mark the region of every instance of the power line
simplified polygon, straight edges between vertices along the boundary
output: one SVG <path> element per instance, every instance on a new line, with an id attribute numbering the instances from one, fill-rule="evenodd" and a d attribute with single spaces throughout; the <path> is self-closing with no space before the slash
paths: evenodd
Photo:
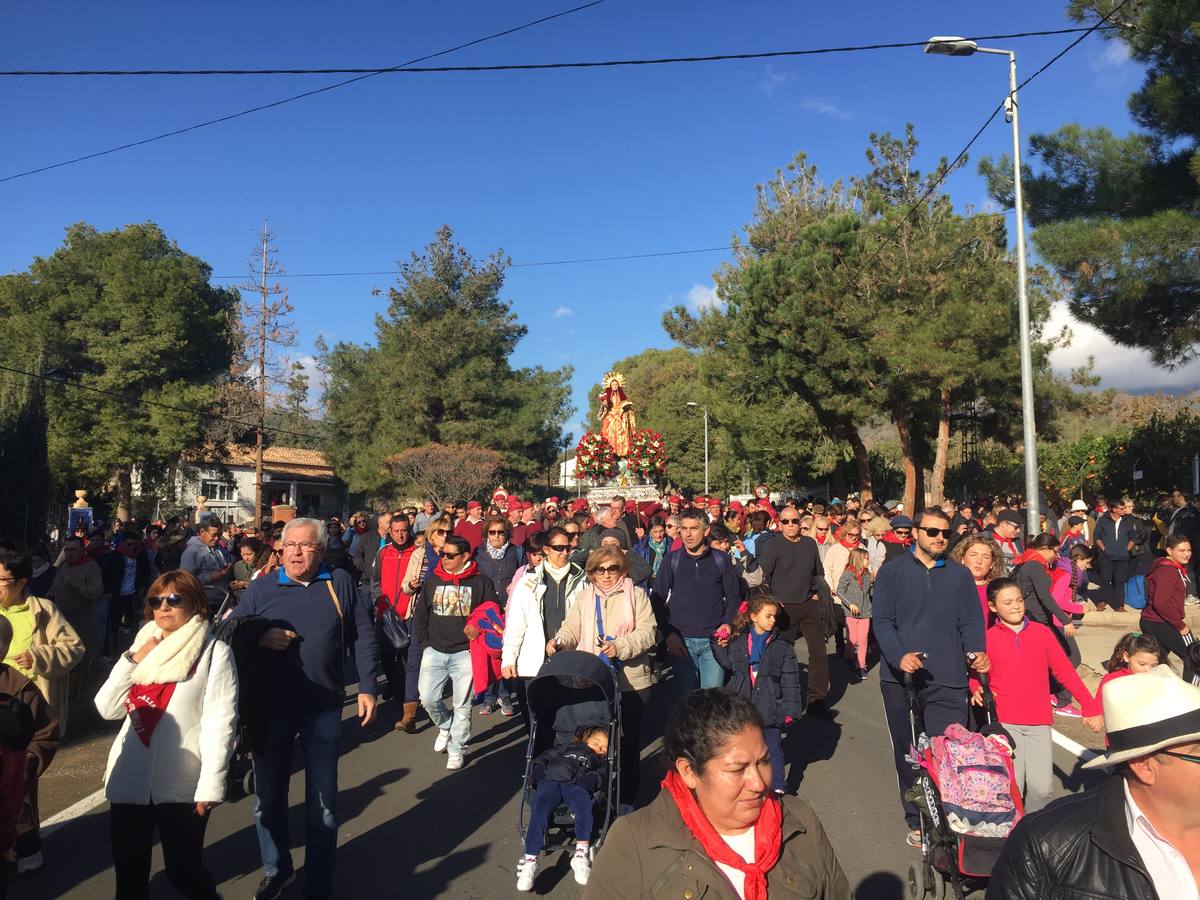
<path id="1" fill-rule="evenodd" d="M 259 427 L 254 423 L 244 421 L 202 410 L 178 406 L 162 402 L 133 397 L 128 394 L 94 387 L 77 380 L 68 379 L 58 375 L 31 372 L 0 364 L 0 370 L 15 374 L 118 399 L 128 403 L 160 408 L 252 429 Z M 320 435 L 298 432 L 276 427 L 264 426 L 262 430 L 285 435 L 316 440 L 320 440 Z"/>
<path id="2" fill-rule="evenodd" d="M 0 77 L 177 77 L 200 76 L 286 76 L 348 74 L 412 74 L 465 73 L 600 68 L 754 60 L 922 47 L 932 42 L 926 40 L 773 51 L 693 56 L 544 63 L 419 67 L 408 65 L 383 68 L 356 67 L 247 69 L 100 69 L 78 70 L 0 70 Z M 965 39 L 975 41 L 1024 38 L 1076 33 L 1090 30 L 1082 27 L 974 36 Z"/>
<path id="3" fill-rule="evenodd" d="M 402 63 L 389 69 L 375 70 L 319 88 L 260 105 L 139 140 L 6 176 L 0 177 L 0 184 L 159 141 L 246 116 L 340 88 L 389 72 L 397 71 L 406 67 L 467 48 L 599 5 L 606 0 L 590 0 L 590 2 L 516 26 Z"/>

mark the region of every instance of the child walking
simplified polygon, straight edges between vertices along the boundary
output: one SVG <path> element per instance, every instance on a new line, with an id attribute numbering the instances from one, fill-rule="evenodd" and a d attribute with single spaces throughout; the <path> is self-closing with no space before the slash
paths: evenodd
<path id="1" fill-rule="evenodd" d="M 1111 681 L 1127 675 L 1148 672 L 1156 666 L 1166 661 L 1166 656 L 1157 640 L 1152 636 L 1137 632 L 1130 632 L 1123 636 L 1114 646 L 1112 654 L 1105 666 L 1107 673 L 1102 679 L 1097 689 L 1096 696 L 1098 707 L 1102 702 L 1102 696 L 1105 685 Z M 1084 723 L 1095 730 L 1100 730 L 1104 724 L 1102 711 L 1098 711 L 1095 716 L 1085 718 Z"/>
<path id="2" fill-rule="evenodd" d="M 860 681 L 866 677 L 868 644 L 871 624 L 871 601 L 873 590 L 873 582 L 869 567 L 870 560 L 868 552 L 861 548 L 850 549 L 846 567 L 837 585 L 837 596 L 846 610 L 846 625 L 848 637 L 847 659 L 857 661 L 857 674 Z"/>
<path id="3" fill-rule="evenodd" d="M 570 863 L 576 882 L 581 885 L 587 884 L 591 869 L 590 848 L 594 807 L 592 794 L 601 786 L 607 764 L 608 732 L 602 725 L 587 725 L 576 732 L 574 741 L 564 747 L 552 748 L 541 753 L 531 764 L 530 779 L 534 789 L 530 805 L 530 819 L 525 838 L 524 854 L 517 866 L 517 891 L 530 892 L 539 869 L 539 855 L 544 845 L 551 816 L 560 804 L 565 803 L 572 812 L 575 822 L 576 848 Z"/>
<path id="4" fill-rule="evenodd" d="M 1027 813 L 1039 810 L 1050 800 L 1052 789 L 1052 751 L 1051 728 L 1053 717 L 1050 680 L 1051 676 L 1068 690 L 1089 717 L 1099 713 L 1097 701 L 1083 683 L 1050 627 L 1026 619 L 1025 603 L 1020 586 L 1013 579 L 999 578 L 988 584 L 989 609 L 996 614 L 996 621 L 987 631 L 987 654 L 991 664 L 989 675 L 999 720 L 1014 740 L 1014 774 L 1023 794 Z M 975 688 L 972 700 L 977 706 L 983 703 L 982 688 Z"/>
<path id="5" fill-rule="evenodd" d="M 734 621 L 731 637 L 711 640 L 714 657 L 731 676 L 727 688 L 752 702 L 762 716 L 765 726 L 764 735 L 770 754 L 772 773 L 772 790 L 778 797 L 787 792 L 782 745 L 783 728 L 803 714 L 803 704 L 794 645 L 779 634 L 775 626 L 779 605 L 771 595 L 759 592 L 750 599 Z"/>

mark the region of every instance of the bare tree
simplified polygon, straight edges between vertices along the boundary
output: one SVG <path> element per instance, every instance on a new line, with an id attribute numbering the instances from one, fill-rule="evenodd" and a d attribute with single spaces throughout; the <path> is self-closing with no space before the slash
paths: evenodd
<path id="1" fill-rule="evenodd" d="M 439 507 L 452 499 L 477 497 L 485 488 L 490 487 L 505 461 L 503 454 L 473 445 L 428 443 L 386 458 L 385 463 L 387 470 L 400 486 L 413 488 L 416 494 L 433 498 Z"/>

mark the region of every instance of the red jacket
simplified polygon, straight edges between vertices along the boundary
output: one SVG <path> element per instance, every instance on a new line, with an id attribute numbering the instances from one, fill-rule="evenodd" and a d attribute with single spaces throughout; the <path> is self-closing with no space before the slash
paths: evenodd
<path id="1" fill-rule="evenodd" d="M 379 552 L 378 574 L 379 582 L 378 595 L 375 601 L 375 608 L 377 616 L 388 606 L 392 606 L 400 617 L 407 617 L 411 596 L 400 590 L 414 546 L 410 545 L 401 551 L 390 540 Z"/>
<path id="2" fill-rule="evenodd" d="M 1146 575 L 1145 582 L 1147 604 L 1141 615 L 1147 620 L 1164 622 L 1179 630 L 1184 626 L 1184 608 L 1187 591 L 1187 585 L 1182 567 L 1165 556 L 1155 561 Z"/>
<path id="3" fill-rule="evenodd" d="M 1051 725 L 1053 720 L 1051 701 L 1050 674 L 1080 703 L 1084 716 L 1100 715 L 1103 709 L 1072 666 L 1053 632 L 1046 626 L 1026 620 L 1018 632 L 999 620 L 987 630 L 987 654 L 991 664 L 989 675 L 1000 722 L 1015 725 Z"/>

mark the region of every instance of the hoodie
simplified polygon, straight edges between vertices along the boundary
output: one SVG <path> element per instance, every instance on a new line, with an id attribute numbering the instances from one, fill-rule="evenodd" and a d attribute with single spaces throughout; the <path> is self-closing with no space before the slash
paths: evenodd
<path id="1" fill-rule="evenodd" d="M 482 603 L 491 602 L 499 606 L 497 592 L 492 579 L 481 573 L 476 563 L 472 560 L 458 573 L 448 573 L 440 560 L 422 587 L 413 617 L 413 631 L 420 647 L 433 649 L 441 653 L 450 654 L 469 651 L 469 641 L 463 630 L 472 612 Z"/>

